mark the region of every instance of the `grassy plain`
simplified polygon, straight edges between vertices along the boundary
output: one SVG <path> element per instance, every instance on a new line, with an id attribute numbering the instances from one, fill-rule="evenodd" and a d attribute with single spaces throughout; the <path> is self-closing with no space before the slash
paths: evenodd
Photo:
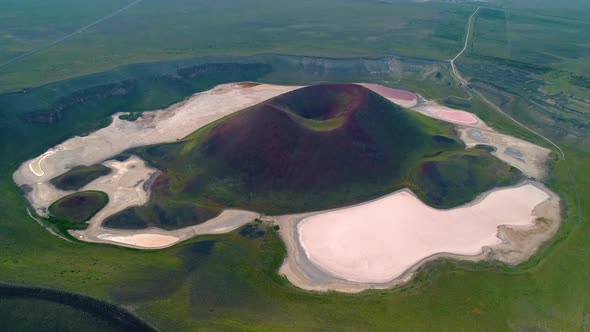
<path id="1" fill-rule="evenodd" d="M 197 1 L 175 0 L 166 3 L 146 0 L 62 43 L 55 47 L 0 69 L 0 92 L 12 91 L 87 74 L 109 70 L 126 64 L 219 55 L 249 55 L 270 53 L 333 56 L 368 56 L 383 54 L 397 54 L 441 58 L 448 58 L 460 48 L 463 31 L 462 23 L 469 13 L 469 7 L 444 5 L 436 2 L 387 2 L 352 0 L 322 0 L 284 1 L 280 5 L 271 0 L 231 1 Z M 1 62 L 52 41 L 73 31 L 78 27 L 97 19 L 129 2 L 112 0 L 102 3 L 92 2 L 90 9 L 70 0 L 61 0 L 54 6 L 64 11 L 49 11 L 44 3 L 26 1 L 12 3 L 8 11 L 3 10 L 5 19 L 1 26 L 6 33 L 0 35 L 0 45 L 5 44 L 0 55 Z M 34 19 L 31 25 L 28 19 L 32 14 Z M 45 11 L 52 15 L 41 15 Z"/>
<path id="2" fill-rule="evenodd" d="M 49 301 L 17 298 L 13 299 L 4 298 L 0 303 L 0 315 L 3 320 L 3 327 L 12 331 L 76 331 L 92 329 L 101 330 L 117 330 L 118 326 L 114 326 L 104 321 L 84 312 L 69 306 Z M 43 321 L 43 325 L 38 323 Z"/>
<path id="3" fill-rule="evenodd" d="M 504 101 L 516 118 L 537 128 L 561 145 L 568 159 L 554 162 L 548 185 L 563 198 L 564 224 L 556 238 L 530 261 L 515 268 L 488 263 L 475 264 L 439 261 L 426 267 L 416 279 L 402 288 L 351 295 L 309 293 L 296 289 L 275 273 L 285 251 L 276 234 L 270 230 L 254 240 L 235 234 L 194 239 L 165 250 L 144 251 L 65 241 L 50 234 L 27 215 L 25 200 L 10 176 L 21 162 L 74 135 L 90 131 L 104 123 L 108 115 L 120 110 L 142 110 L 162 107 L 218 82 L 246 79 L 261 79 L 265 74 L 268 81 L 297 84 L 333 79 L 339 81 L 362 80 L 409 88 L 429 97 L 443 100 L 448 94 L 466 98 L 465 92 L 452 85 L 447 71 L 441 70 L 441 76 L 405 71 L 401 76 L 372 74 L 374 62 L 358 59 L 363 66 L 346 66 L 332 59 L 306 59 L 315 64 L 297 67 L 273 64 L 274 72 L 261 73 L 256 70 L 240 76 L 235 72 L 219 72 L 190 79 L 163 79 L 166 64 L 125 67 L 112 72 L 46 86 L 30 93 L 0 96 L 1 157 L 0 162 L 0 253 L 0 280 L 7 283 L 41 286 L 71 291 L 126 306 L 162 330 L 192 329 L 297 330 L 439 330 L 459 331 L 490 330 L 590 330 L 590 299 L 588 295 L 590 275 L 590 206 L 584 202 L 590 202 L 590 149 L 579 141 L 586 137 L 583 130 L 574 135 L 569 129 L 587 126 L 587 117 L 561 119 L 558 123 L 568 130 L 555 130 L 552 125 L 562 113 L 546 114 L 543 109 L 531 106 L 529 95 L 510 89 L 514 76 L 498 74 L 486 80 L 509 93 L 495 94 L 495 101 Z M 87 53 L 57 49 L 0 71 L 3 91 L 17 89 L 126 63 L 156 58 L 150 52 L 145 55 L 114 53 L 110 59 L 106 57 L 115 47 L 84 43 L 81 37 L 75 45 L 89 45 Z M 33 121 L 23 114 L 33 112 L 54 112 L 59 100 L 98 84 L 127 84 L 128 78 L 137 83 L 133 93 L 121 96 L 91 92 L 81 103 L 71 103 L 52 121 Z M 501 130 L 523 137 L 534 138 L 488 108 L 477 97 L 470 100 L 454 99 Z M 16 302 L 0 297 L 0 310 L 11 309 L 12 320 L 16 314 L 15 308 L 44 314 L 30 318 L 38 325 L 58 309 L 44 309 L 34 301 Z M 524 62 L 522 58 L 512 58 L 511 49 L 521 43 L 502 43 L 507 51 L 487 49 L 488 55 Z M 581 56 L 563 61 L 577 66 L 576 75 L 584 75 L 586 57 Z M 575 18 L 573 29 L 588 22 L 576 9 L 562 15 Z M 471 8 L 465 8 L 461 16 L 463 20 L 451 27 L 462 31 Z M 413 55 L 412 47 L 427 49 L 426 45 L 404 44 L 398 49 Z M 327 43 L 309 45 L 309 54 L 320 53 Z M 563 31 L 557 36 L 565 43 L 579 40 Z M 470 59 L 465 59 L 461 70 L 474 70 Z M 536 2 L 527 12 L 543 11 Z M 531 27 L 544 25 L 543 19 L 530 22 Z M 468 75 L 477 79 L 485 72 L 481 70 Z M 456 52 L 461 42 L 460 35 L 453 43 Z M 566 80 L 561 80 L 564 91 L 572 85 Z M 537 50 L 534 57 L 546 57 L 543 50 Z M 425 4 L 443 9 L 451 5 Z M 335 63 L 339 71 L 347 75 L 334 74 Z M 50 22 L 67 21 L 57 17 Z M 79 321 L 87 317 L 77 313 Z"/>
<path id="4" fill-rule="evenodd" d="M 510 113 L 526 121 L 528 125 L 540 130 L 571 139 L 570 144 L 581 139 L 587 141 L 590 125 L 587 120 L 590 115 L 590 65 L 590 45 L 581 37 L 590 34 L 590 22 L 572 14 L 571 8 L 586 6 L 580 2 L 574 6 L 571 1 L 553 15 L 548 15 L 545 11 L 495 9 L 483 8 L 476 18 L 472 41 L 469 46 L 469 52 L 461 60 L 460 67 L 464 74 L 471 78 L 474 87 L 503 107 Z"/>
<path id="5" fill-rule="evenodd" d="M 148 331 L 155 330 L 150 325 L 138 319 L 125 310 L 98 300 L 76 294 L 44 288 L 24 287 L 0 284 L 0 316 L 2 320 L 3 329 L 14 331 L 76 331 L 85 330 L 116 331 L 120 330 L 131 331 Z"/>
<path id="6" fill-rule="evenodd" d="M 317 294 L 300 291 L 276 274 L 285 251 L 276 234 L 269 230 L 263 237 L 252 240 L 240 236 L 238 232 L 228 235 L 194 239 L 175 247 L 159 251 L 144 251 L 65 241 L 50 234 L 27 216 L 24 199 L 10 178 L 11 172 L 22 162 L 64 139 L 63 134 L 54 128 L 88 131 L 97 126 L 96 118 L 73 116 L 51 123 L 28 122 L 14 115 L 8 124 L 24 128 L 11 136 L 4 148 L 11 153 L 1 160 L 1 189 L 5 198 L 0 203 L 2 231 L 0 235 L 0 280 L 11 283 L 41 286 L 72 291 L 130 307 L 140 316 L 160 329 L 191 329 L 200 328 L 223 329 L 300 330 L 342 328 L 366 330 L 397 327 L 409 329 L 439 330 L 442 325 L 451 330 L 530 328 L 579 329 L 587 326 L 588 300 L 584 293 L 590 273 L 587 262 L 589 254 L 588 223 L 579 222 L 580 213 L 589 214 L 589 210 L 579 211 L 569 178 L 568 166 L 576 179 L 578 194 L 582 201 L 590 199 L 590 184 L 585 176 L 590 158 L 590 152 L 580 147 L 567 146 L 568 163 L 556 161 L 549 186 L 565 198 L 564 210 L 567 217 L 558 237 L 529 262 L 516 268 L 483 263 L 473 264 L 440 261 L 430 266 L 407 286 L 395 290 L 366 292 L 359 295 Z M 137 89 L 136 95 L 145 97 L 126 102 L 129 107 L 158 107 L 163 101 L 148 97 L 168 90 L 151 86 Z M 521 135 L 515 127 L 474 99 L 469 108 L 499 127 Z M 82 105 L 106 113 L 120 111 L 120 104 L 112 102 L 117 96 L 104 99 L 89 99 Z M 438 80 L 423 80 L 421 94 L 435 96 Z M 459 95 L 464 92 L 448 86 L 449 92 Z M 49 86 L 53 91 L 63 91 L 63 86 Z M 216 83 L 219 78 L 212 74 L 208 79 Z M 214 245 L 198 243 L 203 241 L 214 241 Z M 9 107 L 13 113 L 23 110 Z"/>

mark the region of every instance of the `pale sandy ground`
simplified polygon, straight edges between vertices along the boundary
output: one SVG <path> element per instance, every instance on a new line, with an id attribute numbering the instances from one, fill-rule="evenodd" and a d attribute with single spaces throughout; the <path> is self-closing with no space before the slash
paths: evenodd
<path id="1" fill-rule="evenodd" d="M 139 234 L 123 235 L 119 236 L 108 233 L 102 233 L 97 236 L 97 238 L 113 242 L 114 243 L 121 243 L 126 244 L 130 246 L 141 248 L 159 248 L 169 246 L 179 241 L 177 237 L 169 235 L 155 234 L 144 234 L 146 233 Z"/>
<path id="2" fill-rule="evenodd" d="M 120 113 L 113 115 L 111 125 L 83 137 L 74 137 L 50 149 L 38 157 L 23 163 L 12 176 L 18 185 L 28 187 L 27 198 L 38 215 L 47 216 L 47 207 L 56 200 L 73 192 L 59 190 L 49 183 L 49 180 L 65 172 L 74 166 L 95 164 L 133 147 L 168 142 L 173 142 L 218 119 L 281 94 L 300 88 L 296 86 L 283 86 L 246 82 L 220 85 L 210 90 L 196 94 L 186 100 L 163 110 L 144 113 L 140 118 L 133 122 L 119 119 Z M 145 204 L 148 194 L 141 190 L 142 186 L 129 187 L 129 183 L 115 183 L 129 178 L 139 181 L 146 181 L 156 170 L 149 169 L 144 164 L 123 178 L 118 171 L 109 176 L 100 178 L 81 190 L 102 190 L 109 195 L 110 201 L 108 205 L 89 221 L 90 226 L 88 232 L 94 234 L 99 228 L 102 221 L 111 215 L 128 207 Z M 409 100 L 414 93 L 382 87 L 390 96 L 391 90 Z M 112 168 L 118 167 L 116 160 L 102 163 Z M 130 162 L 142 163 L 138 157 L 133 157 Z M 139 191 L 130 195 L 131 190 Z M 85 239 L 84 234 L 79 234 Z"/>
<path id="3" fill-rule="evenodd" d="M 175 230 L 169 231 L 153 227 L 140 230 L 121 230 L 102 227 L 99 223 L 94 223 L 95 227 L 80 231 L 71 231 L 70 234 L 79 239 L 87 242 L 108 243 L 123 246 L 141 249 L 159 249 L 169 247 L 177 243 L 194 237 L 199 235 L 218 234 L 222 234 L 230 232 L 248 223 L 261 216 L 259 213 L 249 211 L 233 209 L 226 209 L 218 216 L 204 223 Z"/>
<path id="4" fill-rule="evenodd" d="M 295 86 L 280 86 L 251 83 L 233 83 L 218 86 L 210 90 L 196 94 L 184 101 L 163 110 L 144 113 L 140 118 L 133 122 L 118 119 L 122 113 L 115 114 L 110 125 L 83 137 L 74 137 L 50 149 L 38 157 L 23 163 L 12 176 L 18 185 L 28 187 L 27 198 L 38 215 L 46 216 L 48 206 L 56 200 L 72 192 L 58 190 L 48 181 L 77 165 L 89 165 L 101 162 L 132 147 L 168 142 L 173 142 L 218 119 L 286 92 L 299 88 Z M 144 205 L 147 201 L 148 195 L 142 184 L 155 174 L 156 170 L 148 168 L 137 156 L 125 162 L 108 161 L 103 164 L 116 170 L 110 175 L 97 179 L 80 190 L 100 190 L 106 192 L 110 200 L 107 206 L 91 219 L 87 230 L 74 235 L 81 239 L 89 241 L 104 240 L 97 237 L 102 230 L 101 223 L 108 217 L 131 206 Z M 119 243 L 130 244 L 134 242 L 145 244 L 162 242 L 146 242 L 145 237 L 142 242 L 124 237 L 118 237 Z M 226 232 L 236 228 L 232 223 L 237 218 L 230 216 Z M 126 175 L 122 176 L 121 171 L 127 171 Z M 243 224 L 248 222 L 238 218 Z M 191 230 L 184 231 L 190 234 Z"/>
<path id="5" fill-rule="evenodd" d="M 438 104 L 432 101 L 427 101 L 421 105 L 413 109 L 430 117 L 455 124 L 459 131 L 461 140 L 465 143 L 468 148 L 472 148 L 479 144 L 492 146 L 497 150 L 491 153 L 501 160 L 518 169 L 526 176 L 538 180 L 542 180 L 546 175 L 546 163 L 552 151 L 521 139 L 497 132 L 488 126 L 474 114 L 465 111 L 452 109 Z"/>
<path id="6" fill-rule="evenodd" d="M 163 110 L 144 113 L 140 118 L 133 122 L 118 119 L 122 113 L 115 114 L 110 125 L 83 137 L 74 137 L 50 149 L 38 157 L 23 163 L 12 176 L 17 184 L 28 188 L 27 198 L 38 215 L 46 216 L 48 206 L 57 199 L 71 193 L 59 190 L 49 183 L 49 180 L 65 172 L 74 166 L 95 164 L 133 147 L 166 142 L 173 142 L 218 119 L 286 92 L 299 88 L 295 86 L 278 86 L 250 83 L 235 83 L 221 85 L 207 91 L 196 94 L 184 101 Z M 121 177 L 119 172 L 98 179 L 81 190 L 100 190 L 106 192 L 110 199 L 109 204 L 89 221 L 89 232 L 97 232 L 101 222 L 109 216 L 128 207 L 145 204 L 148 195 L 137 182 L 146 181 L 154 171 L 140 165 L 126 177 Z M 115 169 L 118 165 L 116 161 L 108 161 L 105 165 Z M 144 164 L 138 157 L 133 157 L 130 162 Z M 136 186 L 130 189 L 128 181 L 135 181 Z"/>
<path id="7" fill-rule="evenodd" d="M 299 88 L 295 86 L 281 87 L 266 85 L 252 86 L 236 83 L 220 85 L 211 90 L 196 94 L 185 101 L 174 105 L 164 110 L 145 112 L 142 117 L 133 122 L 118 119 L 123 113 L 114 114 L 111 125 L 83 137 L 76 136 L 55 147 L 38 157 L 23 163 L 13 176 L 16 183 L 20 185 L 25 184 L 33 186 L 38 183 L 45 182 L 77 165 L 89 165 L 98 163 L 126 150 L 133 147 L 168 142 L 173 142 L 218 119 L 286 92 Z"/>
<path id="8" fill-rule="evenodd" d="M 110 160 L 103 163 L 106 166 L 112 168 L 114 172 L 109 175 L 100 178 L 87 185 L 84 189 L 93 190 L 99 190 L 105 192 L 109 197 L 109 203 L 105 207 L 89 220 L 89 225 L 85 232 L 94 232 L 98 231 L 102 222 L 111 215 L 124 210 L 130 207 L 143 205 L 148 202 L 149 194 L 148 189 L 145 184 L 151 177 L 159 174 L 158 170 L 148 167 L 143 160 L 135 156 L 134 156 L 123 162 L 119 162 L 115 160 Z"/>
<path id="9" fill-rule="evenodd" d="M 285 216 L 269 217 L 281 226 L 280 234 L 287 246 L 287 256 L 280 270 L 295 286 L 308 290 L 354 292 L 375 288 L 388 288 L 408 281 L 426 263 L 441 257 L 475 261 L 493 259 L 510 264 L 517 264 L 530 258 L 542 244 L 556 233 L 560 223 L 559 197 L 537 182 L 526 182 L 516 187 L 498 189 L 482 195 L 469 204 L 449 210 L 436 210 L 424 204 L 408 190 L 402 190 L 376 200 L 351 207 L 328 211 Z"/>
<path id="10" fill-rule="evenodd" d="M 539 180 L 545 179 L 546 174 L 546 164 L 552 151 L 524 140 L 507 135 L 499 133 L 488 127 L 480 126 L 481 127 L 458 126 L 461 140 L 466 144 L 466 146 L 471 148 L 479 144 L 488 145 L 493 147 L 497 150 L 491 154 L 510 165 L 515 167 L 528 177 Z"/>
<path id="11" fill-rule="evenodd" d="M 379 215 L 358 206 L 342 210 L 273 217 L 281 226 L 281 235 L 287 244 L 288 256 L 280 270 L 296 285 L 308 289 L 322 290 L 359 291 L 363 289 L 389 287 L 409 279 L 423 263 L 441 256 L 475 260 L 489 258 L 515 264 L 531 256 L 540 245 L 555 233 L 559 224 L 559 199 L 540 184 L 529 184 L 520 195 L 527 200 L 543 192 L 551 198 L 536 208 L 535 216 L 545 216 L 544 222 L 533 223 L 519 214 L 518 220 L 506 218 L 502 211 L 518 210 L 523 213 L 529 206 L 523 203 L 516 206 L 510 205 L 519 200 L 504 199 L 502 207 L 494 212 L 484 207 L 511 196 L 502 192 L 511 190 L 522 191 L 522 188 L 503 189 L 500 194 L 490 194 L 492 201 L 482 205 L 478 202 L 442 213 L 447 215 L 440 223 L 439 232 L 429 231 L 434 217 L 421 219 L 423 233 L 419 233 L 395 217 L 395 224 L 385 215 L 381 218 L 365 218 L 366 213 Z M 132 147 L 174 141 L 182 138 L 199 128 L 222 117 L 299 87 L 246 83 L 223 84 L 211 90 L 197 94 L 185 101 L 160 111 L 147 112 L 135 122 L 120 120 L 114 115 L 112 124 L 85 137 L 75 137 L 22 164 L 13 176 L 15 183 L 29 187 L 27 197 L 38 214 L 46 216 L 46 208 L 54 201 L 70 193 L 56 189 L 47 181 L 75 166 L 98 163 Z M 95 180 L 81 190 L 101 190 L 109 195 L 110 203 L 90 220 L 88 229 L 70 233 L 83 241 L 108 243 L 136 248 L 153 249 L 164 248 L 198 235 L 229 232 L 261 216 L 257 213 L 239 210 L 226 210 L 217 217 L 202 224 L 172 231 L 153 228 L 142 230 L 118 230 L 103 228 L 101 223 L 109 216 L 128 207 L 145 204 L 149 197 L 149 179 L 159 174 L 136 156 L 124 162 L 109 160 L 102 163 L 115 171 L 109 175 Z M 432 102 L 427 102 L 412 109 L 428 116 L 456 124 L 468 148 L 478 144 L 487 144 L 497 148 L 496 156 L 519 169 L 532 178 L 542 179 L 549 150 L 521 140 L 495 132 L 473 114 L 443 107 Z M 406 191 L 384 197 L 383 207 L 392 215 L 406 216 L 410 211 L 412 218 L 438 211 L 425 206 Z M 318 233 L 329 238 L 300 242 L 297 226 L 302 219 L 309 217 L 306 234 L 315 227 L 327 227 L 327 222 L 313 223 L 309 220 L 324 220 L 325 216 L 342 215 L 351 208 L 351 218 L 338 217 L 332 226 Z M 413 93 L 372 85 L 365 85 L 403 107 L 414 107 L 418 102 Z M 394 226 L 414 233 L 406 233 L 405 242 L 391 241 L 378 237 Z M 420 250 L 408 254 L 410 258 L 393 261 L 388 250 L 414 246 Z M 486 214 L 481 228 L 475 228 L 468 218 L 482 218 L 473 212 L 483 210 Z M 373 242 L 374 247 L 362 248 L 360 238 L 374 236 L 380 240 Z M 338 235 L 349 236 L 351 247 L 338 247 Z M 339 255 L 340 259 L 321 260 L 329 254 L 347 253 L 351 255 Z M 414 206 L 409 211 L 399 210 L 395 206 Z M 354 220 L 365 220 L 365 226 L 358 228 Z M 306 256 L 300 243 L 305 243 L 311 259 Z M 454 235 L 436 238 L 436 235 L 446 234 L 452 229 Z M 489 232 L 491 228 L 499 230 L 498 236 Z M 519 226 L 497 226 L 513 222 Z M 452 251 L 458 254 L 436 252 L 438 250 Z M 365 275 L 353 269 L 363 267 Z M 382 265 L 388 273 L 374 268 Z M 467 242 L 452 242 L 465 237 Z M 358 230 L 346 234 L 356 226 Z M 380 204 L 378 200 L 367 204 Z M 334 234 L 333 229 L 343 229 Z M 371 229 L 382 232 L 371 233 Z M 471 236 L 474 231 L 479 237 Z M 344 278 L 360 281 L 352 282 Z M 406 242 L 415 239 L 415 243 Z"/>
<path id="12" fill-rule="evenodd" d="M 117 212 L 129 206 L 141 205 L 147 202 L 148 194 L 141 184 L 159 171 L 158 170 L 148 167 L 143 160 L 136 156 L 133 156 L 125 161 L 121 162 L 114 160 L 109 160 L 101 163 L 114 171 L 109 174 L 99 178 L 80 189 L 80 191 L 89 190 L 96 190 L 105 192 L 109 197 L 109 203 L 92 219 L 102 219 L 101 216 L 107 216 Z M 64 191 L 56 188 L 48 182 L 39 182 L 33 186 L 28 196 L 32 205 L 39 207 L 36 211 L 40 215 L 47 215 L 47 207 L 60 198 L 75 192 L 76 191 Z"/>

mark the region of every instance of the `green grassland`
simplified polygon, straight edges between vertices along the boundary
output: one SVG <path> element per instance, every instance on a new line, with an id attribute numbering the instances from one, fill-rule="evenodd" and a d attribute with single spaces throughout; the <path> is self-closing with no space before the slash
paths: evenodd
<path id="1" fill-rule="evenodd" d="M 128 331 L 148 331 L 155 330 L 150 325 L 138 319 L 127 311 L 102 301 L 79 295 L 45 288 L 24 287 L 0 284 L 0 313 L 3 329 L 13 331 L 77 331 L 84 330 L 117 331 L 121 330 Z"/>
<path id="2" fill-rule="evenodd" d="M 59 0 L 51 3 L 31 1 L 4 1 L 0 13 L 0 28 L 1 33 L 0 63 L 10 58 L 37 48 L 41 47 L 49 41 L 55 40 L 123 6 L 127 1 L 121 0 L 96 1 L 85 3 L 65 0 Z M 55 8 L 61 8 L 58 13 Z"/>
<path id="3" fill-rule="evenodd" d="M 23 298 L 9 299 L 3 298 L 0 302 L 0 315 L 3 321 L 3 327 L 12 331 L 76 331 L 92 329 L 117 330 L 118 326 L 113 326 L 82 311 L 68 306 L 49 301 L 30 299 L 21 299 Z M 43 321 L 43 325 L 38 323 Z"/>
<path id="4" fill-rule="evenodd" d="M 53 48 L 44 51 L 0 69 L 0 92 L 11 91 L 96 72 L 106 71 L 125 64 L 207 56 L 232 55 L 250 55 L 266 53 L 336 56 L 394 54 L 441 58 L 448 58 L 460 48 L 463 32 L 463 23 L 469 13 L 470 7 L 449 6 L 435 2 L 414 3 L 405 1 L 392 3 L 360 0 L 285 1 L 279 5 L 271 0 L 231 1 L 195 1 L 177 0 L 166 2 L 144 0 L 102 24 L 96 25 Z M 66 9 L 59 12 L 46 10 L 44 3 L 14 2 L 4 13 L 0 38 L 1 62 L 61 37 L 129 2 L 111 1 L 92 5 L 88 8 L 70 0 L 61 0 L 53 6 Z M 34 13 L 32 25 L 21 17 L 28 17 Z M 44 11 L 52 14 L 42 15 Z"/>
<path id="5" fill-rule="evenodd" d="M 365 292 L 357 295 L 301 292 L 275 273 L 286 251 L 274 230 L 264 228 L 264 236 L 252 239 L 237 232 L 226 235 L 195 238 L 167 250 L 145 251 L 69 241 L 53 236 L 28 216 L 25 198 L 10 176 L 21 163 L 72 136 L 82 134 L 108 123 L 108 115 L 122 110 L 133 111 L 160 108 L 218 83 L 243 79 L 296 84 L 326 81 L 371 81 L 397 87 L 406 87 L 430 98 L 443 100 L 449 95 L 468 98 L 466 92 L 452 83 L 447 66 L 435 61 L 398 58 L 405 70 L 386 74 L 381 69 L 389 64 L 376 59 L 336 59 L 305 57 L 273 57 L 264 61 L 223 59 L 222 63 L 264 63 L 240 76 L 243 65 L 233 71 L 214 70 L 197 77 L 176 75 L 179 68 L 204 64 L 202 59 L 122 67 L 105 73 L 68 80 L 20 93 L 0 96 L 0 193 L 0 280 L 5 283 L 44 287 L 87 295 L 128 308 L 161 330 L 434 330 L 463 331 L 486 330 L 547 330 L 582 331 L 590 329 L 590 257 L 590 226 L 588 222 L 590 194 L 590 148 L 586 145 L 588 118 L 568 116 L 560 111 L 549 112 L 530 103 L 532 91 L 522 92 L 529 84 L 515 84 L 520 75 L 493 74 L 493 69 L 515 71 L 515 62 L 480 60 L 471 55 L 459 65 L 472 78 L 484 77 L 485 69 L 490 71 L 484 84 L 487 94 L 517 118 L 539 130 L 561 146 L 568 160 L 554 160 L 547 185 L 562 197 L 565 220 L 557 236 L 529 261 L 514 268 L 487 262 L 477 264 L 440 260 L 424 268 L 413 281 L 397 289 Z M 9 91 L 139 61 L 164 57 L 130 47 L 127 39 L 124 52 L 113 52 L 122 46 L 100 46 L 100 38 L 84 39 L 82 34 L 50 52 L 38 54 L 17 65 L 0 69 L 2 91 Z M 546 38 L 548 49 L 575 41 L 583 44 L 583 35 L 569 34 L 567 29 L 582 30 L 588 20 L 581 10 L 545 11 L 537 1 L 523 0 L 529 7 L 510 1 L 506 16 L 509 23 L 513 13 L 522 13 L 522 6 L 534 20 L 521 24 L 520 39 L 500 44 L 505 50 L 481 46 L 483 55 L 554 68 L 587 77 L 587 60 L 583 55 L 554 62 L 527 60 L 525 50 L 512 52 L 513 48 L 536 47 L 530 58 L 547 59 L 546 50 L 537 48 L 544 44 L 520 43 L 529 36 L 540 35 L 533 27 L 544 26 L 548 14 L 566 19 L 569 24 L 556 37 Z M 87 330 L 108 327 L 92 317 L 56 305 L 46 309 L 44 303 L 26 298 L 15 300 L 0 296 L 0 314 L 16 327 L 69 325 Z M 479 98 L 466 99 L 452 98 L 450 102 L 465 104 L 461 108 L 473 111 L 499 130 L 543 144 L 544 143 L 488 108 Z M 440 50 L 426 38 L 413 44 L 405 43 L 390 51 L 413 55 L 413 47 L 424 56 L 446 56 L 447 50 Z M 470 7 L 432 3 L 407 5 L 441 9 L 459 8 L 462 19 L 458 24 L 447 21 L 452 30 L 463 31 Z M 295 53 L 326 54 L 332 38 L 315 40 Z M 69 22 L 58 16 L 46 22 L 49 10 L 40 10 L 36 28 Z M 117 7 L 120 3 L 106 2 L 91 8 L 98 17 Z M 44 43 L 44 39 L 35 45 L 25 42 L 4 54 L 11 56 Z M 556 91 L 571 89 L 570 74 L 560 76 Z M 174 43 L 182 41 L 143 38 L 143 43 Z M 119 87 L 134 87 L 129 94 L 118 94 Z M 461 46 L 461 34 L 452 43 L 456 52 Z M 497 22 L 485 15 L 475 26 L 476 32 L 484 20 Z M 183 22 L 195 23 L 194 16 L 186 15 Z M 353 56 L 342 48 L 337 56 Z M 194 57 L 192 50 L 177 57 Z M 20 17 L 30 17 L 32 11 L 23 11 Z M 404 30 L 415 32 L 411 23 Z M 531 79 L 544 79 L 533 72 Z M 24 22 L 16 16 L 13 25 Z M 16 12 L 1 10 L 2 16 Z M 9 24 L 9 20 L 1 19 L 0 24 Z M 82 15 L 76 23 L 87 20 Z M 382 52 L 359 50 L 349 52 Z M 287 45 L 289 52 L 296 46 Z"/>
<path id="6" fill-rule="evenodd" d="M 590 65 L 590 44 L 582 37 L 590 34 L 590 21 L 571 18 L 571 12 L 564 10 L 552 16 L 529 10 L 486 9 L 481 10 L 476 20 L 468 55 L 461 60 L 460 67 L 463 73 L 471 78 L 474 88 L 504 107 L 510 113 L 519 117 L 535 128 L 559 136 L 568 136 L 572 143 L 580 139 L 587 140 L 590 128 L 587 120 L 590 115 L 590 105 L 588 101 L 590 97 Z M 516 110 L 521 111 L 517 116 Z"/>
<path id="7" fill-rule="evenodd" d="M 283 245 L 272 230 L 266 231 L 265 236 L 252 240 L 240 236 L 238 231 L 229 235 L 200 237 L 168 249 L 156 251 L 141 251 L 110 246 L 65 241 L 52 235 L 27 216 L 25 200 L 9 175 L 22 161 L 34 156 L 64 139 L 60 128 L 87 132 L 101 124 L 96 119 L 118 111 L 122 105 L 132 109 L 157 108 L 169 98 L 153 99 L 151 95 L 166 96 L 167 86 L 139 84 L 135 99 L 120 104 L 116 95 L 97 99 L 91 98 L 73 108 L 101 111 L 69 115 L 50 123 L 29 122 L 15 115 L 5 125 L 23 128 L 9 136 L 3 148 L 8 152 L 0 162 L 3 176 L 0 185 L 4 198 L 0 203 L 2 231 L 0 235 L 0 280 L 9 283 L 47 287 L 79 293 L 132 308 L 137 315 L 160 329 L 194 329 L 299 330 L 340 328 L 362 330 L 398 327 L 402 329 L 441 330 L 507 329 L 512 328 L 581 329 L 587 325 L 588 300 L 584 293 L 590 273 L 588 267 L 588 224 L 582 219 L 590 210 L 578 210 L 575 189 L 581 201 L 590 199 L 590 183 L 585 175 L 590 158 L 590 152 L 582 147 L 565 146 L 568 163 L 558 159 L 554 164 L 549 186 L 564 198 L 565 223 L 557 237 L 530 261 L 516 268 L 486 263 L 474 264 L 440 261 L 429 266 L 406 286 L 391 290 L 371 291 L 356 295 L 310 293 L 296 289 L 276 274 L 284 253 Z M 474 98 L 467 107 L 497 127 L 523 137 L 528 136 Z M 433 77 L 422 78 L 407 72 L 397 87 L 401 86 L 404 77 L 421 82 L 420 94 L 437 97 L 440 81 Z M 67 81 L 60 85 L 47 86 L 34 93 L 48 96 L 38 105 L 41 110 L 48 100 L 63 98 L 61 92 L 79 86 Z M 227 74 L 216 72 L 199 81 L 204 86 L 217 83 Z M 461 95 L 465 93 L 456 87 L 442 85 L 446 93 Z M 311 82 L 318 78 L 313 69 L 306 79 Z M 569 169 L 576 180 L 576 188 L 569 181 Z M 28 110 L 36 109 L 32 100 L 28 100 Z M 18 114 L 23 110 L 12 107 L 6 109 Z M 381 75 L 376 81 L 394 81 Z M 335 63 L 324 58 L 327 68 Z M 291 84 L 301 84 L 302 80 L 292 79 Z M 212 240 L 215 245 L 198 243 Z M 330 79 L 328 73 L 319 79 Z"/>

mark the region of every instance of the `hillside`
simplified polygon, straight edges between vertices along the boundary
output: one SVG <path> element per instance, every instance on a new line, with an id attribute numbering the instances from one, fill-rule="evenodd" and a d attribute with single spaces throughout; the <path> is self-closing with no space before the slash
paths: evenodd
<path id="1" fill-rule="evenodd" d="M 101 177 L 112 173 L 111 169 L 101 164 L 94 164 L 96 165 L 84 166 L 77 166 L 72 168 L 65 173 L 58 176 L 49 181 L 57 188 L 61 190 L 79 190 L 89 183 Z"/>
<path id="2" fill-rule="evenodd" d="M 178 228 L 202 222 L 219 213 L 225 207 L 241 208 L 268 214 L 281 214 L 326 209 L 365 201 L 405 187 L 411 188 L 430 204 L 441 207 L 448 207 L 465 202 L 481 192 L 500 184 L 510 184 L 520 175 L 484 151 L 466 151 L 451 126 L 403 109 L 361 86 L 352 84 L 330 84 L 306 87 L 280 96 L 242 111 L 195 132 L 180 142 L 140 148 L 127 152 L 139 155 L 164 173 L 154 183 L 152 199 L 147 206 L 128 209 L 106 220 L 105 226 L 115 228 L 143 228 L 151 225 L 168 229 Z M 447 186 L 454 188 L 452 197 L 441 195 Z M 437 195 L 429 195 L 429 187 L 436 184 Z M 437 172 L 428 179 L 421 181 L 430 170 Z M 461 172 L 448 172 L 458 166 Z"/>

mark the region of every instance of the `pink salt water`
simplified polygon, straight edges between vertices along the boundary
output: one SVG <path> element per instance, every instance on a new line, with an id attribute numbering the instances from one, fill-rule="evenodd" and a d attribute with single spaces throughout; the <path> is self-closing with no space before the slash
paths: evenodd
<path id="1" fill-rule="evenodd" d="M 397 278 L 414 265 L 431 256 L 440 253 L 448 253 L 458 255 L 479 255 L 482 251 L 482 247 L 496 245 L 502 242 L 497 236 L 497 228 L 501 225 L 528 225 L 534 223 L 533 208 L 551 197 L 545 191 L 529 183 L 518 187 L 500 189 L 490 193 L 482 199 L 471 204 L 447 210 L 434 209 L 423 203 L 410 190 L 403 190 L 377 200 L 351 207 L 318 214 L 306 218 L 298 224 L 299 240 L 307 256 L 312 263 L 331 274 L 349 281 L 383 283 Z"/>
<path id="2" fill-rule="evenodd" d="M 473 124 L 477 122 L 477 117 L 470 113 L 464 111 L 456 110 L 452 110 L 440 107 L 428 107 L 429 111 L 431 112 L 434 117 L 441 119 L 445 121 L 463 124 Z"/>

